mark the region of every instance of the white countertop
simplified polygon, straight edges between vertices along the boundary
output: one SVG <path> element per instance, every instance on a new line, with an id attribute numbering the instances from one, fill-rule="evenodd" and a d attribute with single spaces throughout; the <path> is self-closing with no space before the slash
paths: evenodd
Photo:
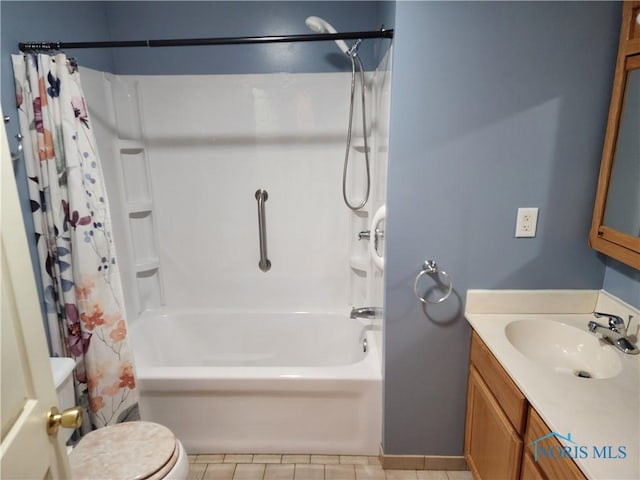
<path id="1" fill-rule="evenodd" d="M 610 346 L 621 357 L 622 371 L 615 377 L 603 379 L 585 379 L 552 370 L 527 358 L 510 343 L 504 332 L 505 326 L 516 319 L 551 320 L 577 327 L 588 333 L 587 323 L 594 319 L 593 310 L 617 314 L 626 320 L 629 314 L 636 316 L 629 331 L 638 333 L 640 312 L 603 291 L 591 290 L 531 290 L 527 291 L 505 290 L 468 290 L 465 317 L 552 431 L 566 436 L 568 432 L 578 445 L 587 446 L 588 458 L 573 458 L 587 478 L 600 479 L 640 479 L 640 355 L 625 354 Z M 626 458 L 594 458 L 594 447 L 612 446 L 614 455 L 619 447 L 625 447 Z"/>

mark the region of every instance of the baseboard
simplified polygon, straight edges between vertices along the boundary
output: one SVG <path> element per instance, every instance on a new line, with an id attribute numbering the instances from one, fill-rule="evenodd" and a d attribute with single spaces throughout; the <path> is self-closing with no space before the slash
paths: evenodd
<path id="1" fill-rule="evenodd" d="M 464 456 L 447 456 L 425 455 L 385 455 L 381 446 L 379 457 L 383 469 L 404 470 L 426 470 L 455 471 L 468 470 L 467 464 Z"/>

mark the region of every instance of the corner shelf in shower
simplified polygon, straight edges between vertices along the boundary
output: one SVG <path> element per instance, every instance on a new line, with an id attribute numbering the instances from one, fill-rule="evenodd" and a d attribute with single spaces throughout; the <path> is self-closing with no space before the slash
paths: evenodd
<path id="1" fill-rule="evenodd" d="M 364 218 L 368 217 L 370 213 L 369 210 L 369 203 L 367 202 L 365 206 L 358 210 L 353 211 L 353 213 L 356 217 L 360 218 Z"/>
<path id="2" fill-rule="evenodd" d="M 143 152 L 145 149 L 145 145 L 143 142 L 135 140 L 126 140 L 118 139 L 117 143 L 117 147 L 120 152 L 127 154 L 135 154 Z"/>
<path id="3" fill-rule="evenodd" d="M 113 102 L 113 129 L 114 165 L 117 170 L 121 195 L 113 201 L 120 201 L 122 216 L 122 229 L 127 235 L 126 244 L 128 268 L 128 284 L 131 300 L 136 305 L 133 309 L 139 313 L 147 309 L 161 307 L 164 303 L 164 295 L 158 250 L 154 200 L 150 177 L 148 150 L 144 137 L 140 86 L 137 80 L 116 76 L 107 78 L 107 87 Z"/>
<path id="4" fill-rule="evenodd" d="M 153 205 L 151 201 L 140 201 L 142 202 L 128 203 L 127 206 L 127 211 L 130 217 L 140 216 L 140 214 L 144 214 L 152 211 Z"/>
<path id="5" fill-rule="evenodd" d="M 369 266 L 369 262 L 367 257 L 356 255 L 354 255 L 349 258 L 351 268 L 355 270 L 366 272 Z"/>
<path id="6" fill-rule="evenodd" d="M 147 257 L 149 258 L 138 259 L 134 265 L 136 273 L 141 273 L 159 269 L 159 257 Z"/>
<path id="7" fill-rule="evenodd" d="M 365 149 L 364 144 L 361 145 L 353 145 L 353 147 L 352 147 L 356 152 L 365 154 Z M 371 151 L 371 147 L 369 144 L 367 147 L 367 152 L 370 153 Z"/>

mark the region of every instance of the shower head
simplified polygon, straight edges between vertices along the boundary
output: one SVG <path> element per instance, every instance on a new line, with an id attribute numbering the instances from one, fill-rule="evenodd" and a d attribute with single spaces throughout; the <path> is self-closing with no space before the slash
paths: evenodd
<path id="1" fill-rule="evenodd" d="M 310 16 L 306 18 L 305 23 L 309 29 L 315 32 L 320 33 L 329 33 L 333 34 L 337 33 L 334 27 L 322 18 L 315 16 Z M 335 40 L 335 42 L 338 47 L 345 55 L 349 55 L 349 48 L 346 43 L 342 40 Z"/>

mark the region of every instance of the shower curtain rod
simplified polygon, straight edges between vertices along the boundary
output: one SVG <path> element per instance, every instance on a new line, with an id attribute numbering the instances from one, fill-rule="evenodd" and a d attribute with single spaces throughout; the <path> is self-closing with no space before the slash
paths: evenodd
<path id="1" fill-rule="evenodd" d="M 308 34 L 273 36 L 201 38 L 187 39 L 153 40 L 113 41 L 85 42 L 22 42 L 18 44 L 20 51 L 25 52 L 43 50 L 57 50 L 81 48 L 111 48 L 134 47 L 157 47 L 221 45 L 302 42 L 341 40 L 351 40 L 377 38 L 393 38 L 394 29 L 382 29 L 378 31 L 347 32 L 335 33 Z"/>

